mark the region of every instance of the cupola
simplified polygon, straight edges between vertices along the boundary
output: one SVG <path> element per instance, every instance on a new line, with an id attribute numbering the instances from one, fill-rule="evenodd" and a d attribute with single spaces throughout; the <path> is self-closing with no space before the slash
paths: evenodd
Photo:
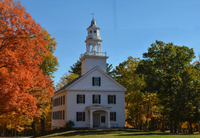
<path id="1" fill-rule="evenodd" d="M 94 17 L 91 22 L 91 25 L 87 28 L 88 34 L 85 41 L 86 45 L 86 52 L 83 54 L 81 54 L 81 58 L 80 59 L 82 62 L 82 75 L 84 75 L 88 71 L 94 67 L 97 66 L 99 67 L 106 72 L 106 60 L 108 57 L 106 56 L 106 52 L 101 52 L 101 43 L 102 41 L 100 35 L 100 29 L 96 24 L 96 20 L 95 22 Z"/>

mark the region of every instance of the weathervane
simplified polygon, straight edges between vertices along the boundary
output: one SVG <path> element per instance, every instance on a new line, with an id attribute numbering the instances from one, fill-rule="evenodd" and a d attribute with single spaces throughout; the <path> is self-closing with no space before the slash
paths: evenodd
<path id="1" fill-rule="evenodd" d="M 92 14 L 94 19 L 94 13 L 91 13 L 91 16 Z"/>

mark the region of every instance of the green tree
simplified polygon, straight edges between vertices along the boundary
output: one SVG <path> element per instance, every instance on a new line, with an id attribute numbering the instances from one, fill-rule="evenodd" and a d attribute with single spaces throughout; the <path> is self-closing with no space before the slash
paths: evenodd
<path id="1" fill-rule="evenodd" d="M 154 103 L 156 98 L 155 94 L 147 93 L 149 92 L 144 91 L 145 83 L 144 79 L 139 76 L 136 71 L 138 64 L 140 60 L 139 58 L 128 57 L 128 59 L 117 66 L 116 67 L 113 71 L 113 78 L 125 87 L 127 88 L 127 90 L 125 94 L 125 99 L 126 105 L 125 103 L 126 113 L 126 120 L 129 125 L 135 125 L 136 129 L 137 128 L 139 124 L 140 129 L 143 125 L 141 123 L 145 122 L 146 124 L 146 128 L 147 130 L 148 122 L 149 118 L 151 118 L 153 114 L 151 113 L 155 112 L 156 107 Z"/>
<path id="2" fill-rule="evenodd" d="M 156 43 L 154 43 L 148 48 L 148 52 L 144 53 L 143 56 L 144 59 L 140 61 L 137 70 L 138 73 L 145 75 L 146 88 L 144 88 L 150 92 L 155 93 L 156 93 L 158 97 L 160 100 L 160 102 L 164 107 L 165 112 L 168 112 L 171 122 L 171 130 L 169 131 L 173 132 L 173 121 L 177 122 L 176 118 L 179 116 L 175 109 L 176 109 L 177 106 L 175 100 L 176 95 L 179 88 L 179 84 L 181 83 L 181 73 L 186 66 L 190 65 L 190 63 L 195 57 L 193 49 L 189 49 L 188 47 L 184 46 L 179 46 L 172 44 L 174 43 L 169 43 L 165 44 L 164 42 L 160 41 L 156 41 Z"/>
<path id="3" fill-rule="evenodd" d="M 70 65 L 70 70 L 67 72 L 74 74 L 76 74 L 80 76 L 81 74 L 81 61 L 79 60 L 78 59 L 76 63 L 74 63 L 71 67 Z M 106 70 L 108 75 L 112 76 L 112 68 L 113 68 L 112 64 L 108 64 L 107 62 L 106 66 L 107 64 L 107 69 Z"/>
<path id="4" fill-rule="evenodd" d="M 53 74 L 57 71 L 59 64 L 57 60 L 57 59 L 58 58 L 53 55 L 55 50 L 56 50 L 57 42 L 56 43 L 55 38 L 51 38 L 51 36 L 47 31 L 43 29 L 42 31 L 42 35 L 43 35 L 45 41 L 47 41 L 47 43 L 46 47 L 45 47 L 48 52 L 48 54 L 42 54 L 43 58 L 43 62 L 41 66 L 40 64 L 40 69 L 44 70 L 43 71 L 43 74 L 46 75 L 47 75 L 51 78 L 54 78 Z"/>

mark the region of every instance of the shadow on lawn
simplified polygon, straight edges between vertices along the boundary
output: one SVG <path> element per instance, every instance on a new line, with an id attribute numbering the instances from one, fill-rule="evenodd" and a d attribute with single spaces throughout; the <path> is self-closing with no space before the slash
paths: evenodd
<path id="1" fill-rule="evenodd" d="M 102 135 L 111 134 L 115 134 L 115 136 L 132 136 L 136 135 L 134 136 L 141 135 L 170 135 L 167 133 L 161 133 L 157 132 L 159 133 L 141 131 L 137 130 L 123 129 L 119 130 L 121 129 L 114 130 L 116 129 L 113 130 L 112 128 L 111 130 L 107 129 L 104 129 L 100 130 L 78 130 L 74 132 L 74 131 L 72 132 L 59 134 L 55 136 L 63 136 L 67 137 L 74 136 L 80 136 L 95 135 Z M 130 134 L 125 134 L 128 133 Z"/>

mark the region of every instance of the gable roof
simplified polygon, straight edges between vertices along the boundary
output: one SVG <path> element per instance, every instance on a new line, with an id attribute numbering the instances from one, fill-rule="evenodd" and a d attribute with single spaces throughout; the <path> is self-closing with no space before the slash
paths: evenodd
<path id="1" fill-rule="evenodd" d="M 123 89 L 124 91 L 128 90 L 119 83 L 111 77 L 100 68 L 97 66 L 93 68 L 92 69 L 82 76 L 80 76 L 75 79 L 63 87 L 57 91 L 54 93 L 56 93 L 61 90 L 66 89 L 67 90 L 68 89 L 83 79 L 93 72 L 93 71 L 98 70 L 107 77 L 113 82 Z"/>
<path id="2" fill-rule="evenodd" d="M 59 90 L 60 91 L 64 89 L 76 81 L 82 77 L 84 76 L 80 76 L 76 78 L 75 79 L 64 86 L 55 92 L 56 94 Z"/>

